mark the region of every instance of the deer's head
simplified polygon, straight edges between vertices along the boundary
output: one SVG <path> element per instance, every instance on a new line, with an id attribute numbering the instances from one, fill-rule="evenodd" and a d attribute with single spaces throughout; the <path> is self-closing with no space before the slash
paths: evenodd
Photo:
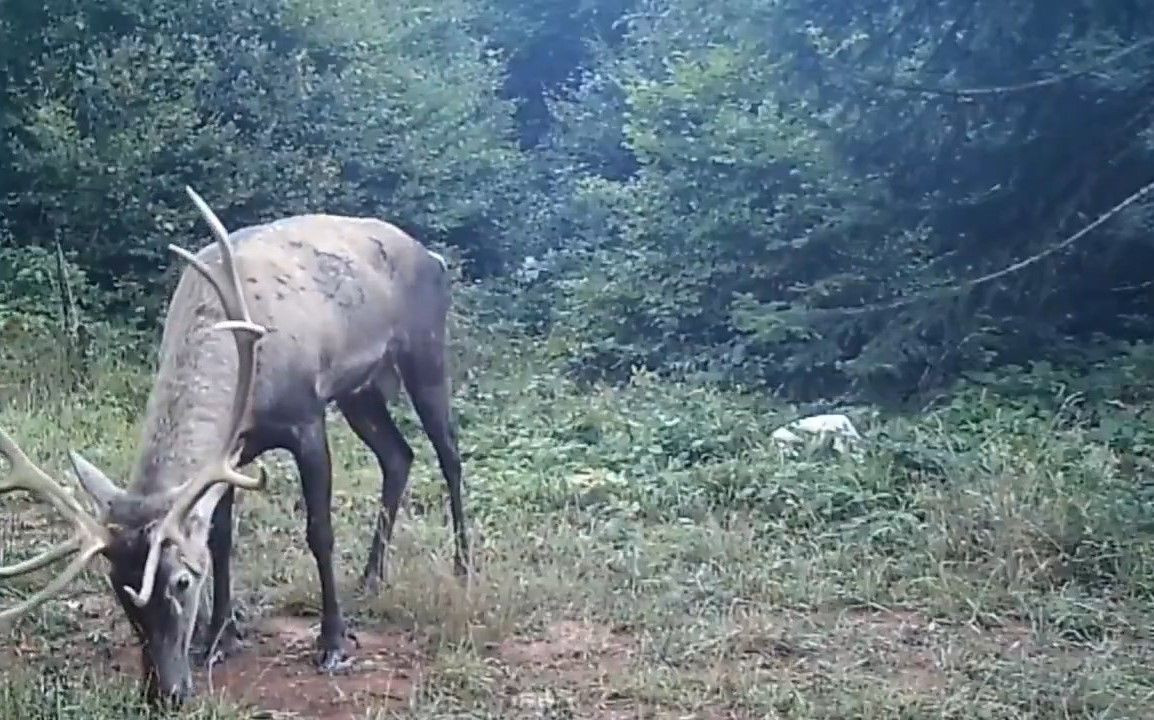
<path id="1" fill-rule="evenodd" d="M 71 555 L 72 561 L 49 583 L 16 606 L 0 612 L 0 620 L 21 615 L 55 595 L 99 554 L 108 559 L 110 584 L 141 644 L 144 689 L 150 700 L 179 704 L 192 692 L 189 651 L 204 583 L 210 568 L 206 542 L 214 507 L 229 486 L 251 489 L 263 488 L 266 478 L 263 468 L 255 479 L 236 470 L 240 440 L 249 411 L 255 364 L 255 346 L 266 330 L 250 320 L 226 229 L 197 194 L 186 189 L 211 227 L 220 247 L 221 265 L 213 268 L 182 248 L 170 246 L 172 251 L 186 260 L 212 285 L 224 306 L 226 319 L 215 326 L 220 330 L 232 332 L 238 349 L 238 374 L 227 440 L 217 456 L 206 458 L 202 470 L 175 487 L 144 495 L 121 488 L 103 472 L 75 452 L 69 454 L 79 482 L 97 510 L 86 511 L 69 492 L 35 464 L 4 431 L 0 430 L 0 456 L 10 464 L 9 474 L 0 478 L 0 494 L 23 489 L 40 495 L 73 523 L 73 537 L 26 561 L 0 568 L 0 579 L 30 573 Z"/>
<path id="2" fill-rule="evenodd" d="M 103 533 L 101 554 L 108 560 L 108 581 L 140 643 L 144 688 L 150 700 L 180 703 L 192 692 L 189 652 L 204 584 L 211 566 L 206 543 L 213 509 L 229 485 L 218 482 L 209 487 L 186 515 L 174 515 L 162 543 L 155 545 L 156 531 L 165 523 L 179 496 L 178 492 L 157 496 L 136 495 L 119 487 L 100 470 L 77 453 L 70 453 L 71 464 L 80 484 L 97 509 L 95 517 Z"/>

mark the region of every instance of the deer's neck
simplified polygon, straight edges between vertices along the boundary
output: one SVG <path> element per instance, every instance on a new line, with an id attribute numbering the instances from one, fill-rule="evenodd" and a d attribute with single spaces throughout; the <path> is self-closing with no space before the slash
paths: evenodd
<path id="1" fill-rule="evenodd" d="M 179 284 L 170 305 L 161 342 L 159 363 L 141 431 L 138 460 L 130 482 L 130 489 L 139 494 L 152 494 L 176 487 L 218 458 L 226 438 L 236 383 L 237 356 L 234 341 L 229 332 L 212 328 L 223 317 L 219 301 L 205 282 L 187 274 Z"/>

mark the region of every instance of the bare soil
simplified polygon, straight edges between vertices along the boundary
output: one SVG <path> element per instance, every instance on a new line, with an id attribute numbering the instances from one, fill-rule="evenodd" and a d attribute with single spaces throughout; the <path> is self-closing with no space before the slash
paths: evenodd
<path id="1" fill-rule="evenodd" d="M 274 718 L 311 718 L 317 720 L 363 720 L 366 709 L 406 708 L 420 684 L 426 659 L 414 641 L 404 633 L 374 631 L 362 628 L 357 631 L 358 648 L 352 649 L 353 661 L 347 669 L 333 674 L 318 672 L 312 662 L 317 628 L 313 618 L 282 616 L 267 617 L 248 631 L 243 649 L 223 663 L 196 673 L 197 690 Z M 616 672 L 622 671 L 634 652 L 632 641 L 601 626 L 577 621 L 561 621 L 548 626 L 539 636 L 511 638 L 491 649 L 497 661 L 538 677 L 571 687 L 599 688 Z M 113 653 L 112 672 L 134 675 L 138 672 L 138 648 L 126 640 Z M 525 704 L 532 704 L 533 697 L 519 698 Z"/>
<path id="2" fill-rule="evenodd" d="M 223 663 L 194 673 L 198 692 L 226 699 L 245 708 L 262 711 L 273 718 L 312 718 L 316 720 L 362 720 L 368 707 L 381 708 L 407 705 L 421 676 L 422 655 L 405 634 L 359 630 L 356 635 L 361 647 L 352 650 L 353 659 L 348 668 L 333 674 L 319 672 L 313 664 L 316 633 L 315 623 L 311 618 L 274 616 L 247 630 L 244 649 Z M 113 671 L 134 674 L 138 672 L 138 648 L 126 642 L 114 654 Z"/>

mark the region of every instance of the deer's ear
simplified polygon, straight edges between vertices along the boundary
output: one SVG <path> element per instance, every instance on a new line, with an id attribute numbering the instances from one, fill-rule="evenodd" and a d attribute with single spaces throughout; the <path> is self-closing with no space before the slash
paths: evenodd
<path id="1" fill-rule="evenodd" d="M 82 487 L 95 502 L 101 513 L 105 513 L 113 502 L 124 495 L 125 491 L 119 487 L 99 469 L 76 452 L 69 450 L 69 457 L 75 473 Z"/>

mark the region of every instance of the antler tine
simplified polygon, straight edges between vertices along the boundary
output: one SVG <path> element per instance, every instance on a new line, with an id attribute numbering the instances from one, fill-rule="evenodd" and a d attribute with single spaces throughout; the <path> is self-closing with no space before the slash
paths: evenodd
<path id="1" fill-rule="evenodd" d="M 161 547 L 166 540 L 180 544 L 184 537 L 178 532 L 180 523 L 209 488 L 223 481 L 243 489 L 260 490 L 267 484 L 267 474 L 261 465 L 258 478 L 251 478 L 241 473 L 233 466 L 241 449 L 238 441 L 244 421 L 250 410 L 255 372 L 255 349 L 259 341 L 267 332 L 266 328 L 254 322 L 248 308 L 227 229 L 203 199 L 189 186 L 186 191 L 210 227 L 217 241 L 221 256 L 221 268 L 212 268 L 188 251 L 172 244 L 168 249 L 184 259 L 206 279 L 219 297 L 227 319 L 216 324 L 214 329 L 232 332 L 238 353 L 237 379 L 228 432 L 219 456 L 203 475 L 190 479 L 180 490 L 172 506 L 155 530 L 144 570 L 143 582 L 139 594 L 130 588 L 123 588 L 138 606 L 145 606 L 151 597 Z"/>
<path id="2" fill-rule="evenodd" d="M 104 533 L 102 527 L 97 520 L 81 507 L 77 500 L 50 476 L 31 461 L 11 437 L 0 428 L 0 453 L 9 463 L 11 467 L 9 479 L 0 482 L 0 495 L 22 489 L 41 494 L 52 503 L 55 508 L 79 526 L 96 534 Z"/>
<path id="3" fill-rule="evenodd" d="M 92 558 L 109 544 L 108 534 L 104 527 L 90 514 L 58 483 L 31 461 L 11 437 L 0 429 L 0 454 L 11 466 L 8 477 L 0 481 L 0 495 L 19 490 L 27 490 L 47 499 L 51 505 L 73 523 L 75 530 L 71 538 L 26 561 L 0 567 L 0 578 L 11 578 L 36 571 L 72 554 L 80 553 L 70 564 L 42 589 L 20 603 L 6 610 L 0 611 L 0 619 L 12 618 L 31 610 L 56 594 L 69 582 L 80 573 Z"/>
<path id="4" fill-rule="evenodd" d="M 48 550 L 33 558 L 10 565 L 0 566 L 0 578 L 5 579 L 16 577 L 33 572 L 49 565 L 79 550 L 81 546 L 76 537 L 67 540 L 57 544 Z"/>
<path id="5" fill-rule="evenodd" d="M 0 611 L 0 621 L 16 617 L 33 609 L 57 594 L 73 579 L 82 572 L 87 565 L 106 545 L 99 545 L 93 544 L 83 548 L 77 556 L 51 581 L 41 589 L 21 602 L 8 609 Z"/>

